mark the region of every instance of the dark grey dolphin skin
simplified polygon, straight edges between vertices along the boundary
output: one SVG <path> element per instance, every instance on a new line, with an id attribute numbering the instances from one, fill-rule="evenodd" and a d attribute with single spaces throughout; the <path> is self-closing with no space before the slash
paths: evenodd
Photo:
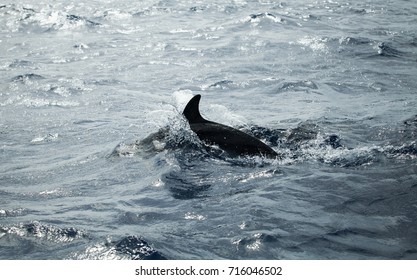
<path id="1" fill-rule="evenodd" d="M 258 139 L 241 131 L 225 125 L 209 121 L 202 117 L 199 111 L 199 103 L 202 95 L 195 95 L 188 103 L 184 109 L 183 114 L 188 121 L 190 125 L 191 130 L 196 133 L 200 140 L 207 144 L 213 144 L 217 145 L 231 156 L 242 156 L 246 155 L 251 156 L 262 156 L 270 158 L 277 158 L 279 156 L 274 150 Z"/>

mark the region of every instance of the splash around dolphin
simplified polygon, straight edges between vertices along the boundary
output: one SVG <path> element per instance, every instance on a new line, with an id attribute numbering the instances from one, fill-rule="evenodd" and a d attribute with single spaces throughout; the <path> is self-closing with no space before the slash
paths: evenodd
<path id="1" fill-rule="evenodd" d="M 183 114 L 188 121 L 191 129 L 195 133 L 196 133 L 200 140 L 206 144 L 211 145 L 216 145 L 223 150 L 230 156 L 234 157 L 239 156 L 261 156 L 274 159 L 279 157 L 278 153 L 260 140 L 237 129 L 221 124 L 204 119 L 199 112 L 199 103 L 202 95 L 195 95 L 188 103 L 184 109 Z"/>

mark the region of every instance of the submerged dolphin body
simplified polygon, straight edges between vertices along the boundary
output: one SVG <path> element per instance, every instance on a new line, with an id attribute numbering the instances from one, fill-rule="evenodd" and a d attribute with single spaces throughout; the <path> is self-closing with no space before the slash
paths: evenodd
<path id="1" fill-rule="evenodd" d="M 231 156 L 249 155 L 250 156 L 264 156 L 270 158 L 277 158 L 279 155 L 274 150 L 258 139 L 241 131 L 225 125 L 209 121 L 202 117 L 199 111 L 199 103 L 202 95 L 195 95 L 188 103 L 185 108 L 183 114 L 188 121 L 190 125 L 191 130 L 196 133 L 200 140 L 207 144 L 213 144 L 218 146 L 225 151 Z"/>

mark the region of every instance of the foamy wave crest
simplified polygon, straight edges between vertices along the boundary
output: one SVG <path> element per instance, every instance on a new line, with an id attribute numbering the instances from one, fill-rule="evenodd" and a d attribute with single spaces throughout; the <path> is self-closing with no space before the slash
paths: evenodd
<path id="1" fill-rule="evenodd" d="M 55 10 L 49 6 L 39 9 L 31 5 L 21 6 L 23 5 L 10 4 L 12 5 L 4 5 L 0 11 L 0 15 L 2 15 L 3 20 L 2 20 L 8 31 L 15 32 L 21 31 L 40 32 L 55 30 L 71 30 L 88 27 L 95 27 L 101 25 L 101 24 L 84 17 L 62 11 Z"/>

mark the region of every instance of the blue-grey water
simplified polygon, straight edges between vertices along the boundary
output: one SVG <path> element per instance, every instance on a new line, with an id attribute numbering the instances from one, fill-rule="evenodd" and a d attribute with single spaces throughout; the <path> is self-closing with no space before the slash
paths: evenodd
<path id="1" fill-rule="evenodd" d="M 194 1 L 135 1 L 119 0 L 74 2 L 62 1 L 6 1 L 0 4 L 0 259 L 417 259 L 417 2 L 404 0 L 348 1 L 327 0 L 301 1 L 240 0 Z M 194 94 L 202 94 L 201 112 L 208 119 L 238 128 L 261 139 L 281 155 L 281 159 L 247 158 L 228 158 L 203 146 L 191 131 L 181 114 L 186 103 Z"/>

